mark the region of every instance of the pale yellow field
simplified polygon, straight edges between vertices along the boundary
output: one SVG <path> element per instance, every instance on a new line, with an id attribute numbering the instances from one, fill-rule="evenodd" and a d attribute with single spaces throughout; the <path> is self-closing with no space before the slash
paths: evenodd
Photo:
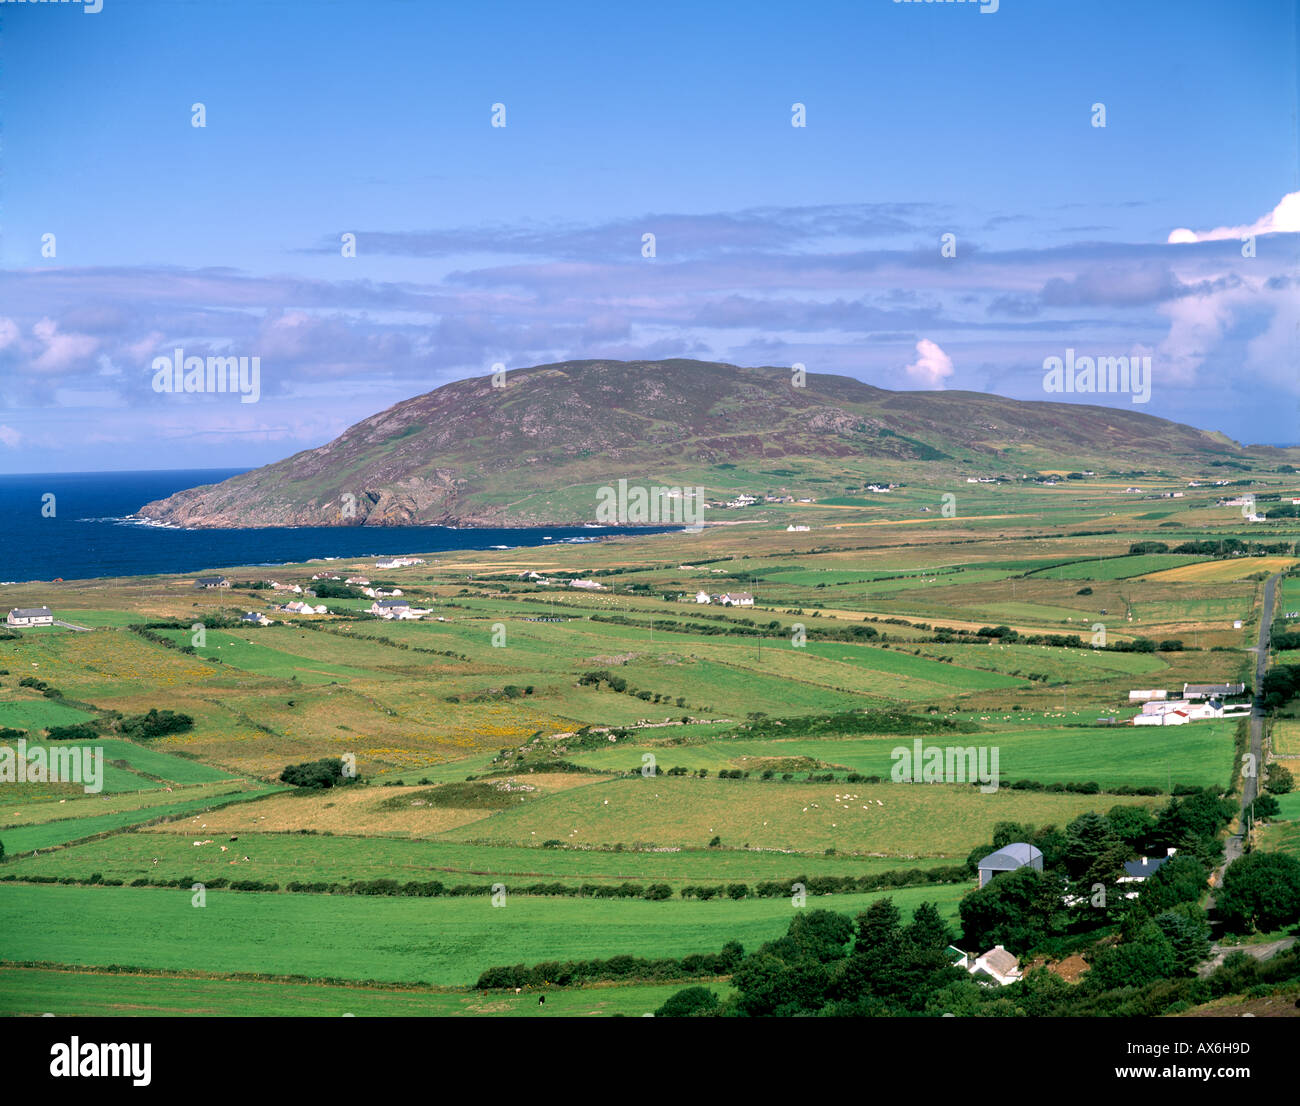
<path id="1" fill-rule="evenodd" d="M 409 786 L 401 787 L 354 787 L 315 792 L 288 792 L 149 828 L 148 832 L 192 834 L 211 837 L 215 834 L 247 832 L 283 832 L 309 828 L 337 834 L 397 836 L 424 839 L 498 813 L 490 809 L 467 809 L 415 806 L 393 810 L 381 809 L 386 800 L 427 791 L 427 787 Z M 597 782 L 603 777 L 585 774 L 543 773 L 522 775 L 517 779 L 537 788 L 537 797 Z"/>
<path id="2" fill-rule="evenodd" d="M 1137 579 L 1164 582 L 1226 582 L 1238 580 L 1260 572 L 1274 573 L 1290 567 L 1296 563 L 1296 558 L 1283 556 L 1268 556 L 1264 557 L 1244 557 L 1185 565 L 1144 575 Z"/>
<path id="3" fill-rule="evenodd" d="M 1273 726 L 1271 739 L 1273 752 L 1281 757 L 1294 756 L 1300 756 L 1300 720 L 1288 719 L 1277 719 Z"/>

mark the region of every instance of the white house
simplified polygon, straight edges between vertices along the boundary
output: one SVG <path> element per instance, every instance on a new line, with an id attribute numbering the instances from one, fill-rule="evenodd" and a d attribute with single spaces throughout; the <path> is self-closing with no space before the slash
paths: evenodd
<path id="1" fill-rule="evenodd" d="M 730 593 L 723 594 L 720 598 L 720 602 L 725 606 L 753 607 L 754 603 L 754 599 L 751 593 L 745 592 L 740 592 Z"/>
<path id="2" fill-rule="evenodd" d="M 207 577 L 197 578 L 195 582 L 195 587 L 199 589 L 230 588 L 230 582 L 226 577 L 217 576 L 215 577 Z"/>
<path id="3" fill-rule="evenodd" d="M 15 608 L 10 610 L 7 617 L 7 624 L 14 627 L 49 626 L 54 622 L 52 611 L 47 607 L 39 608 Z"/>
<path id="4" fill-rule="evenodd" d="M 1000 945 L 995 945 L 993 949 L 976 958 L 968 969 L 973 975 L 985 974 L 1003 986 L 1018 982 L 1023 976 L 1016 956 Z"/>
<path id="5" fill-rule="evenodd" d="M 1123 884 L 1142 883 L 1162 867 L 1171 858 L 1176 854 L 1177 848 L 1169 847 L 1165 857 L 1148 858 L 1144 855 L 1124 863 L 1124 875 L 1118 876 L 1117 883 Z M 1125 899 L 1137 898 L 1140 893 L 1136 890 L 1126 892 Z"/>
<path id="6" fill-rule="evenodd" d="M 429 612 L 425 609 L 419 609 L 411 607 L 408 601 L 403 599 L 384 599 L 375 601 L 368 609 L 369 613 L 388 620 L 405 620 L 418 619 Z"/>
<path id="7" fill-rule="evenodd" d="M 346 578 L 345 583 L 349 585 L 355 585 L 360 586 L 369 585 L 370 581 L 367 577 L 361 576 L 354 576 Z"/>
<path id="8" fill-rule="evenodd" d="M 789 532 L 806 532 L 810 531 L 810 527 L 806 525 L 796 525 L 792 524 L 787 526 L 786 531 Z"/>
<path id="9" fill-rule="evenodd" d="M 1192 720 L 1187 710 L 1179 709 L 1178 704 L 1169 704 L 1169 709 L 1155 712 L 1145 712 L 1133 717 L 1132 724 L 1136 726 L 1158 726 L 1187 724 Z"/>
<path id="10" fill-rule="evenodd" d="M 696 593 L 695 598 L 695 602 L 698 604 L 710 604 L 712 601 L 710 594 L 708 592 L 701 590 Z"/>
<path id="11" fill-rule="evenodd" d="M 264 626 L 273 624 L 273 621 L 260 612 L 247 612 L 241 616 L 240 621 L 243 622 Z"/>
<path id="12" fill-rule="evenodd" d="M 590 590 L 605 590 L 604 585 L 592 580 L 586 579 L 575 579 L 570 581 L 570 586 L 576 588 Z"/>

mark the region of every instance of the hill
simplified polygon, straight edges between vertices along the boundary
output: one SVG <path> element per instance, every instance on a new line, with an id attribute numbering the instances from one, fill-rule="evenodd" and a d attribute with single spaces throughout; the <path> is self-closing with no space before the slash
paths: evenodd
<path id="1" fill-rule="evenodd" d="M 140 517 L 190 527 L 321 525 L 518 525 L 578 523 L 595 520 L 595 489 L 626 477 L 630 482 L 703 485 L 709 497 L 747 488 L 815 495 L 870 481 L 925 478 L 937 482 L 979 474 L 1013 474 L 1060 468 L 1202 470 L 1216 459 L 1246 460 L 1271 451 L 1244 449 L 1226 437 L 1119 407 L 1014 400 L 982 393 L 890 391 L 837 375 L 807 374 L 805 387 L 793 387 L 790 369 L 741 367 L 688 360 L 630 361 L 584 360 L 511 371 L 500 388 L 488 377 L 459 381 L 404 401 L 357 423 L 332 442 L 217 484 L 190 489 L 141 507 Z"/>

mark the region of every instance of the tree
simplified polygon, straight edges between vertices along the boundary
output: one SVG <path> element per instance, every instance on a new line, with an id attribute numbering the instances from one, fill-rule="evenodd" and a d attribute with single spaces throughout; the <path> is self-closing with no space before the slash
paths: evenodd
<path id="1" fill-rule="evenodd" d="M 691 1017 L 712 1016 L 718 1011 L 720 1004 L 718 997 L 711 989 L 701 986 L 692 986 L 676 992 L 660 1007 L 655 1012 L 655 1017 Z"/>
<path id="2" fill-rule="evenodd" d="M 1267 772 L 1267 780 L 1265 786 L 1268 791 L 1276 795 L 1280 795 L 1290 793 L 1294 786 L 1294 777 L 1290 770 L 1282 764 L 1274 762 L 1268 765 Z"/>
<path id="3" fill-rule="evenodd" d="M 1214 838 L 1236 810 L 1230 801 L 1220 799 L 1209 791 L 1202 791 L 1181 799 L 1175 797 L 1158 813 L 1153 836 L 1156 843 L 1168 846 L 1180 846 L 1183 839 L 1188 835 L 1204 839 Z"/>
<path id="4" fill-rule="evenodd" d="M 1075 819 L 1066 829 L 1066 840 L 1063 859 L 1070 878 L 1086 884 L 1110 882 L 1117 877 L 1130 853 L 1129 847 L 1116 833 L 1107 817 L 1093 812 L 1086 812 Z"/>
<path id="5" fill-rule="evenodd" d="M 998 875 L 982 888 L 970 892 L 960 901 L 959 910 L 965 939 L 985 948 L 1000 943 L 1018 954 L 1028 951 L 1033 945 L 1059 928 L 1062 914 L 1060 878 L 1027 866 L 1005 874 Z"/>
<path id="6" fill-rule="evenodd" d="M 1209 874 L 1207 868 L 1195 857 L 1189 854 L 1180 853 L 1168 860 L 1141 884 L 1138 901 L 1153 916 L 1170 909 L 1180 903 L 1196 902 L 1205 891 Z"/>
<path id="7" fill-rule="evenodd" d="M 1177 974 L 1177 960 L 1173 946 L 1159 926 L 1151 922 L 1144 925 L 1134 940 L 1102 947 L 1094 953 L 1086 980 L 1090 989 L 1101 991 L 1120 987 L 1141 986 Z"/>
<path id="8" fill-rule="evenodd" d="M 1300 860 L 1285 853 L 1262 852 L 1257 850 L 1238 859 L 1225 870 L 1221 891 L 1216 898 L 1216 911 L 1231 931 L 1248 932 L 1253 928 L 1264 932 L 1280 928 L 1300 920 Z"/>
<path id="9" fill-rule="evenodd" d="M 951 942 L 951 936 L 948 926 L 943 920 L 935 904 L 923 901 L 916 909 L 911 922 L 904 930 L 905 941 L 919 948 L 944 950 Z"/>
<path id="10" fill-rule="evenodd" d="M 1255 818 L 1273 818 L 1280 814 L 1280 805 L 1273 795 L 1265 793 L 1259 795 L 1252 805 L 1252 813 Z"/>
<path id="11" fill-rule="evenodd" d="M 1197 965 L 1207 957 L 1210 951 L 1209 928 L 1204 911 L 1195 905 L 1185 904 L 1175 909 L 1159 913 L 1153 921 L 1168 941 L 1173 952 L 1174 968 L 1177 974 L 1187 975 L 1194 974 Z"/>
<path id="12" fill-rule="evenodd" d="M 1106 816 L 1114 833 L 1129 846 L 1135 849 L 1141 848 L 1154 828 L 1155 823 L 1148 809 L 1144 807 L 1125 805 L 1116 805 L 1109 810 Z"/>

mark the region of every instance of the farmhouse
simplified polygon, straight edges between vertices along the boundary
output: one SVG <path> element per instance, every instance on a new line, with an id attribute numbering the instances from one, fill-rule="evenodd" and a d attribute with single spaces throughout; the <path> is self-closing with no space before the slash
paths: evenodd
<path id="1" fill-rule="evenodd" d="M 1221 699 L 1225 697 L 1243 694 L 1246 686 L 1242 683 L 1233 683 L 1231 684 L 1183 684 L 1183 699 L 1190 700 Z"/>
<path id="2" fill-rule="evenodd" d="M 983 887 L 998 874 L 1028 866 L 1039 871 L 1043 871 L 1043 854 L 1039 849 L 1026 843 L 1020 842 L 1010 844 L 980 860 L 978 864 L 979 876 L 979 886 Z"/>
<path id="3" fill-rule="evenodd" d="M 7 617 L 7 625 L 15 627 L 38 626 L 51 626 L 54 620 L 52 612 L 47 606 L 38 608 L 15 608 L 10 610 Z"/>
<path id="4" fill-rule="evenodd" d="M 1119 877 L 1117 881 L 1123 883 L 1142 882 L 1161 868 L 1176 853 L 1178 849 L 1170 847 L 1165 857 L 1149 858 L 1144 856 L 1128 861 L 1124 864 L 1125 875 Z"/>
<path id="5" fill-rule="evenodd" d="M 1180 708 L 1178 703 L 1169 704 L 1169 709 L 1156 712 L 1148 712 L 1140 714 L 1134 717 L 1132 724 L 1136 726 L 1159 726 L 1187 724 L 1193 720 L 1187 711 Z"/>
<path id="6" fill-rule="evenodd" d="M 1124 867 L 1124 874 L 1119 877 L 1116 882 L 1126 884 L 1135 883 L 1140 884 L 1156 872 L 1176 854 L 1177 848 L 1170 847 L 1164 857 L 1149 858 L 1144 856 L 1125 862 Z M 1125 899 L 1132 899 L 1137 898 L 1139 893 L 1136 889 L 1125 893 Z"/>
<path id="7" fill-rule="evenodd" d="M 702 590 L 696 593 L 694 601 L 698 604 L 710 604 L 712 599 L 709 593 Z"/>
<path id="8" fill-rule="evenodd" d="M 1004 986 L 1020 981 L 1022 974 L 1017 957 L 1000 945 L 995 945 L 993 949 L 976 958 L 968 970 L 975 975 L 983 974 L 989 976 L 999 984 Z"/>
<path id="9" fill-rule="evenodd" d="M 575 579 L 570 581 L 570 586 L 576 588 L 590 590 L 605 590 L 605 586 L 593 580 L 585 579 Z"/>
<path id="10" fill-rule="evenodd" d="M 383 599 L 375 601 L 368 609 L 369 613 L 388 620 L 404 620 L 417 619 L 429 612 L 424 609 L 412 608 L 406 599 Z"/>
<path id="11" fill-rule="evenodd" d="M 239 621 L 263 626 L 270 625 L 274 622 L 260 612 L 247 612 L 242 615 Z"/>
<path id="12" fill-rule="evenodd" d="M 721 605 L 728 606 L 751 607 L 754 605 L 754 598 L 751 593 L 745 592 L 740 592 L 730 593 L 723 594 L 720 598 Z"/>
<path id="13" fill-rule="evenodd" d="M 325 605 L 312 606 L 314 605 L 301 601 L 292 601 L 280 607 L 282 611 L 301 614 L 323 614 L 327 613 L 327 609 Z"/>
<path id="14" fill-rule="evenodd" d="M 207 577 L 197 578 L 194 586 L 198 589 L 230 588 L 230 582 L 227 578 L 219 576 L 213 577 Z"/>

